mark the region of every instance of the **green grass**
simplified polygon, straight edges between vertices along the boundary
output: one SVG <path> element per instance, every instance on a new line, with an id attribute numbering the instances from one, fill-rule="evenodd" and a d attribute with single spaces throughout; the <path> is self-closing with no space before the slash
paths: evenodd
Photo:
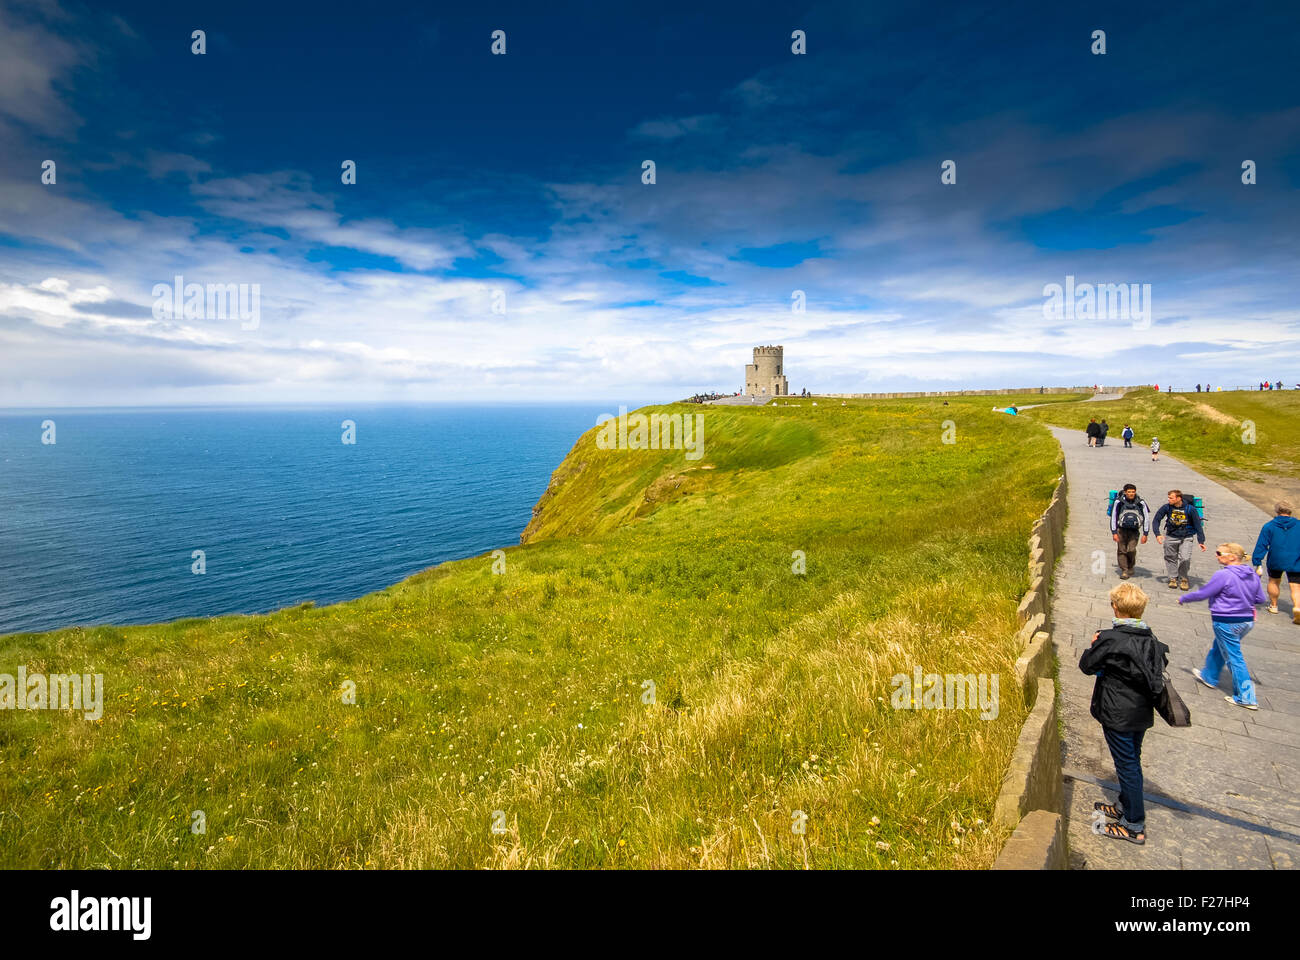
<path id="1" fill-rule="evenodd" d="M 1026 586 L 1026 537 L 1058 477 L 1057 444 L 1031 421 L 989 412 L 990 397 L 756 408 L 671 407 L 706 416 L 704 458 L 691 462 L 675 451 L 598 451 L 590 430 L 558 469 L 521 546 L 508 549 L 504 575 L 485 556 L 441 565 L 373 595 L 335 606 L 137 627 L 74 629 L 0 639 L 0 672 L 102 672 L 107 686 L 102 721 L 46 711 L 0 714 L 0 865 L 8 867 L 903 867 L 987 867 L 1007 835 L 987 823 L 1026 710 L 1014 679 L 1016 605 Z M 974 711 L 892 710 L 890 678 L 917 665 L 927 672 L 999 674 L 1000 716 L 990 722 Z M 207 834 L 191 834 L 191 811 L 205 812 Z M 806 552 L 807 574 L 791 573 L 794 550 Z M 808 813 L 806 834 L 791 831 L 794 810 Z M 956 423 L 956 444 L 939 442 L 947 419 Z M 341 702 L 346 682 L 356 683 L 357 705 Z M 643 703 L 643 681 L 655 683 L 656 703 Z M 508 832 L 490 831 L 498 809 Z"/>
<path id="2" fill-rule="evenodd" d="M 1148 446 L 1153 435 L 1160 438 L 1163 452 L 1230 486 L 1271 513 L 1277 494 L 1300 491 L 1300 391 L 1252 391 L 1170 395 L 1142 388 L 1118 400 L 1045 407 L 1025 411 L 1023 416 L 1054 425 L 1084 430 L 1090 417 L 1104 418 L 1111 424 L 1107 443 L 1122 443 L 1120 435 L 1125 422 L 1133 426 L 1136 446 Z"/>

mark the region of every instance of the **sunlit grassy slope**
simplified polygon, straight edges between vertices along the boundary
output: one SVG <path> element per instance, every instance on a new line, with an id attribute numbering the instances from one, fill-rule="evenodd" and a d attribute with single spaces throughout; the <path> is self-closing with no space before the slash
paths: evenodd
<path id="1" fill-rule="evenodd" d="M 1105 418 L 1111 426 L 1107 443 L 1123 443 L 1119 436 L 1125 423 L 1133 425 L 1136 445 L 1148 446 L 1153 435 L 1160 438 L 1163 450 L 1212 477 L 1224 482 L 1271 513 L 1277 493 L 1300 494 L 1300 391 L 1256 391 L 1170 394 L 1144 389 L 1131 392 L 1120 400 L 1046 406 L 1025 411 L 1023 415 L 1049 424 L 1084 430 L 1089 417 Z"/>
<path id="2" fill-rule="evenodd" d="M 704 457 L 691 463 L 678 451 L 601 451 L 588 431 L 558 470 L 522 545 L 507 549 L 503 575 L 486 556 L 441 565 L 374 595 L 334 606 L 139 627 L 75 629 L 0 639 L 0 671 L 103 672 L 108 692 L 101 722 L 63 713 L 5 711 L 0 717 L 0 865 L 30 867 L 978 867 L 990 864 L 1006 834 L 986 826 L 1025 711 L 1013 678 L 1015 606 L 1026 585 L 1026 536 L 1058 476 L 1056 443 L 1027 418 L 993 414 L 987 399 L 828 403 L 751 409 L 681 405 L 666 409 L 705 416 Z M 976 711 L 892 710 L 890 677 L 920 666 L 927 672 L 999 674 L 1000 716 L 985 722 Z M 794 550 L 806 553 L 806 575 L 792 573 Z M 206 834 L 190 830 L 197 810 L 206 816 Z M 796 810 L 807 814 L 805 834 L 792 830 Z M 348 682 L 356 683 L 357 704 L 342 702 Z M 949 419 L 957 442 L 940 442 Z"/>

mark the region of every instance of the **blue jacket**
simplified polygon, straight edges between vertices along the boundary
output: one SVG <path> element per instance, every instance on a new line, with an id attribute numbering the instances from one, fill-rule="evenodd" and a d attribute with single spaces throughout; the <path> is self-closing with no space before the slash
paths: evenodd
<path id="1" fill-rule="evenodd" d="M 1201 519 L 1191 500 L 1184 498 L 1182 506 L 1176 508 L 1167 503 L 1162 505 L 1156 512 L 1151 523 L 1154 534 L 1181 538 L 1191 537 L 1194 533 L 1199 544 L 1205 544 L 1205 537 Z M 1173 513 L 1180 510 L 1185 516 L 1185 522 L 1178 525 L 1173 524 Z M 1166 522 L 1166 529 L 1161 533 L 1161 520 L 1169 518 Z"/>
<path id="2" fill-rule="evenodd" d="M 1294 516 L 1280 515 L 1263 525 L 1256 542 L 1252 556 L 1252 566 L 1259 566 L 1267 553 L 1268 559 L 1267 568 L 1271 570 L 1300 571 L 1300 523 Z"/>

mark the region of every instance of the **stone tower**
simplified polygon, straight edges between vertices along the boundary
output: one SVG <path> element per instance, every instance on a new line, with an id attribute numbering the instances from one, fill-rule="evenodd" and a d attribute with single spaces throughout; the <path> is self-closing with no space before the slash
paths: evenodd
<path id="1" fill-rule="evenodd" d="M 783 374 L 783 346 L 768 346 L 755 347 L 753 351 L 754 363 L 746 365 L 745 396 L 788 396 L 788 380 Z"/>

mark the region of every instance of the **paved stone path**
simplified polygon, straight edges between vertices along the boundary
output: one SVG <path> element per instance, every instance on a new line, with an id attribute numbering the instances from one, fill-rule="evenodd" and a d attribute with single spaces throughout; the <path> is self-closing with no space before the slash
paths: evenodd
<path id="1" fill-rule="evenodd" d="M 1190 578 L 1195 590 L 1215 571 L 1214 544 L 1235 540 L 1250 550 L 1268 514 L 1164 453 L 1155 464 L 1144 445 L 1127 449 L 1114 433 L 1103 448 L 1088 448 L 1081 429 L 1052 429 L 1065 451 L 1069 509 L 1065 552 L 1056 570 L 1053 598 L 1054 640 L 1058 657 L 1065 737 L 1062 756 L 1072 869 L 1295 868 L 1300 865 L 1300 627 L 1292 624 L 1289 592 L 1284 581 L 1278 616 L 1259 608 L 1258 623 L 1242 644 L 1261 708 L 1255 713 L 1225 702 L 1232 681 L 1225 670 L 1218 693 L 1197 685 L 1189 670 L 1201 665 L 1213 638 L 1207 602 L 1178 606 L 1178 591 L 1167 588 L 1161 548 L 1153 538 L 1139 548 L 1134 580 L 1152 598 L 1145 617 L 1159 639 L 1170 646 L 1169 675 L 1192 713 L 1192 727 L 1174 729 L 1158 717 L 1142 745 L 1148 832 L 1145 847 L 1092 834 L 1092 802 L 1114 799 L 1118 788 L 1114 768 L 1099 725 L 1088 712 L 1095 678 L 1080 673 L 1077 662 L 1096 630 L 1110 624 L 1109 589 L 1119 582 L 1114 548 L 1104 510 L 1108 491 L 1133 481 L 1154 512 L 1172 487 L 1202 496 L 1207 514 L 1207 553 L 1194 550 Z M 1104 555 L 1104 575 L 1093 572 L 1094 550 Z"/>
<path id="2" fill-rule="evenodd" d="M 752 406 L 765 404 L 773 398 L 765 396 L 761 397 L 742 396 L 727 396 L 713 400 L 703 402 L 708 405 L 735 405 Z"/>
<path id="3" fill-rule="evenodd" d="M 1124 393 L 1101 393 L 1089 396 L 1078 402 L 1108 401 L 1122 399 Z M 1020 411 L 1045 406 L 1050 404 L 1028 404 L 1024 405 L 1017 405 L 1017 410 Z M 995 407 L 993 411 L 999 411 L 1005 409 Z"/>

